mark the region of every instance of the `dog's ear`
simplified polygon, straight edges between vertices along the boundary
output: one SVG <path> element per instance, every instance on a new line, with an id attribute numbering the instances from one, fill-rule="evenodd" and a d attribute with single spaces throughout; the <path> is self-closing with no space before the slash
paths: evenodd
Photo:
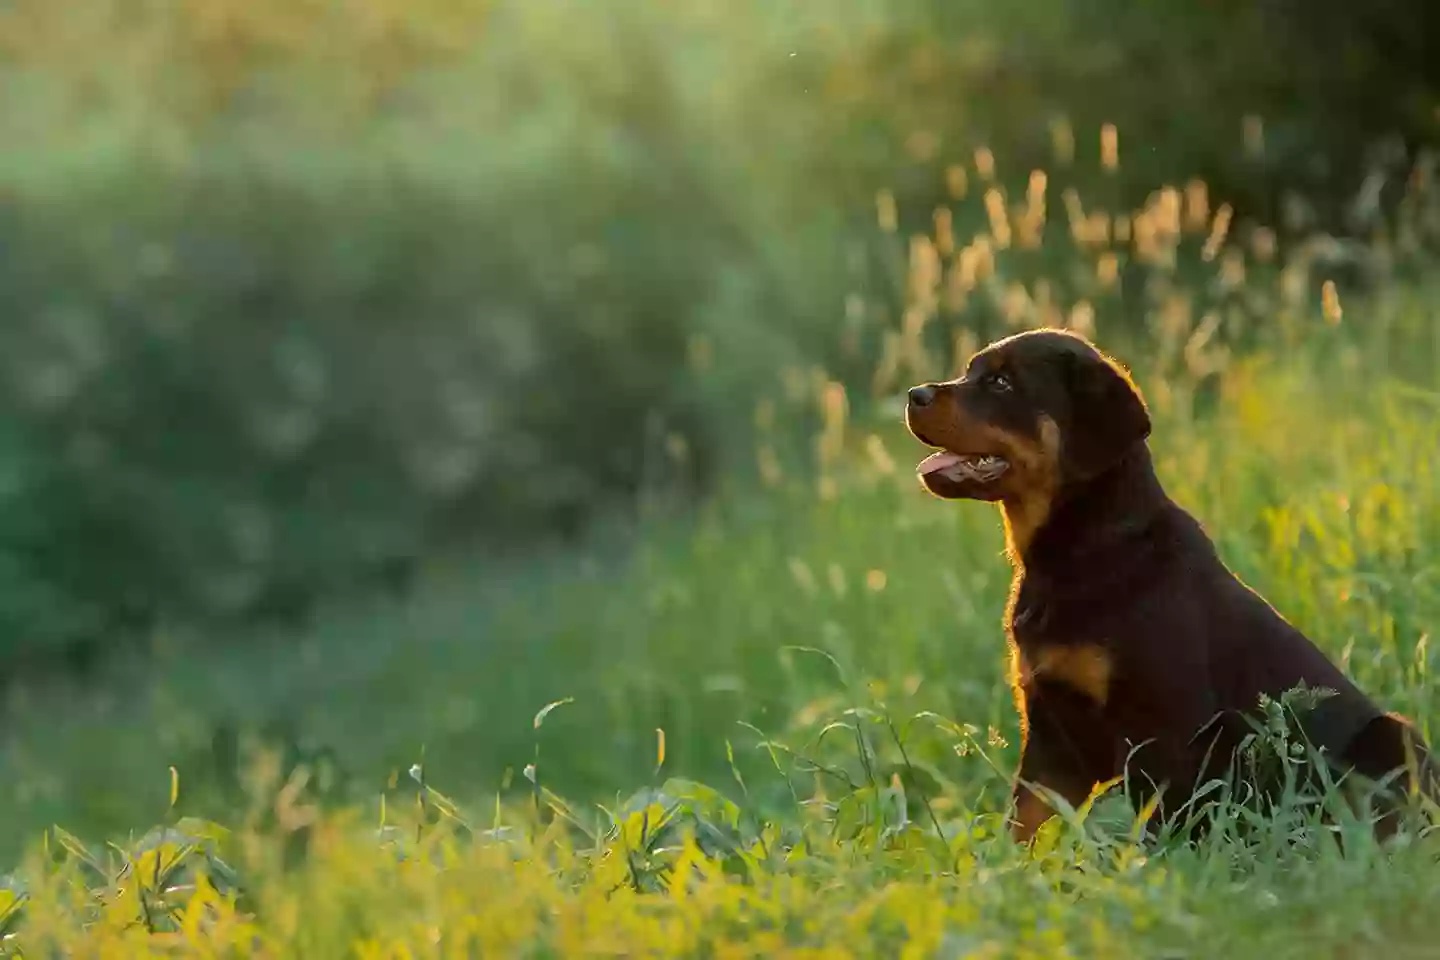
<path id="1" fill-rule="evenodd" d="M 1151 423 L 1147 408 L 1138 388 L 1121 365 L 1100 353 L 1086 350 L 1067 354 L 1065 381 L 1069 398 L 1070 414 L 1068 428 L 1063 433 L 1062 456 L 1065 472 L 1073 478 L 1082 480 L 1094 477 L 1113 466 L 1137 444 L 1143 442 L 1150 433 Z"/>

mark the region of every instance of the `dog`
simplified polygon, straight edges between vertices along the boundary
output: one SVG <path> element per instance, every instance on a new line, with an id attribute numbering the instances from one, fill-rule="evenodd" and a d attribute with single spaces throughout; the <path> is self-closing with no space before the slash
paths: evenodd
<path id="1" fill-rule="evenodd" d="M 905 425 L 932 453 L 916 469 L 922 485 L 939 499 L 992 501 L 1000 506 L 1013 579 L 1004 621 L 1010 653 L 1010 677 L 1021 727 L 1021 757 L 1010 800 L 1009 829 L 1015 840 L 1026 843 L 1054 812 L 1047 790 L 1078 808 L 1097 786 L 1123 777 L 1132 804 L 1155 811 L 1147 831 L 1194 808 L 1197 789 L 1234 773 L 1262 695 L 1278 700 L 1297 685 L 1321 689 L 1326 695 L 1300 722 L 1301 732 L 1337 774 L 1349 771 L 1392 784 L 1392 800 L 1373 811 L 1378 836 L 1394 834 L 1403 811 L 1398 794 L 1437 796 L 1429 749 L 1408 718 L 1383 711 L 1308 639 L 1226 566 L 1198 521 L 1168 497 L 1157 477 L 1148 444 L 1152 423 L 1145 400 L 1126 369 L 1079 334 L 1044 328 L 1016 334 L 978 351 L 960 378 L 909 389 Z M 1192 815 L 1190 830 L 1204 832 Z"/>

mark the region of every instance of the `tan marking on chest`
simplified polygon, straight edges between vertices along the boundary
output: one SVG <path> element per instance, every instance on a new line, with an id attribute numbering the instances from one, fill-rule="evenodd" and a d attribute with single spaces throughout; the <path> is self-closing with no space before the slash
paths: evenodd
<path id="1" fill-rule="evenodd" d="M 1026 685 L 1040 678 L 1061 682 L 1103 706 L 1108 700 L 1113 674 L 1113 660 L 1103 647 L 1093 644 L 1047 646 L 1042 649 L 1033 661 L 1022 655 L 1019 665 L 1022 684 Z"/>

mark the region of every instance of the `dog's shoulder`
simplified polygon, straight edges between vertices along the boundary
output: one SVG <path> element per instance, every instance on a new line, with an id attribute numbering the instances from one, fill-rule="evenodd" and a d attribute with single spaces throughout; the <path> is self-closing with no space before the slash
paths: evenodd
<path id="1" fill-rule="evenodd" d="M 1225 602 L 1225 569 L 1199 524 L 1181 508 L 1166 503 L 1149 521 L 1090 556 L 1078 552 L 1073 562 L 1038 571 L 1018 571 L 1005 624 L 1016 653 L 1018 678 L 1049 678 L 1075 688 L 1103 705 L 1115 697 L 1152 699 L 1144 690 L 1171 691 L 1187 683 L 1207 683 L 1202 672 L 1209 656 L 1210 612 L 1215 604 Z"/>
<path id="2" fill-rule="evenodd" d="M 1223 592 L 1225 570 L 1210 540 L 1192 516 L 1176 505 L 1167 503 L 1144 523 L 1105 538 L 1071 537 L 1068 544 L 1080 545 L 1061 561 L 1051 558 L 1045 568 L 1030 568 L 1017 571 L 1005 623 L 1022 647 L 1070 642 L 1086 633 L 1142 630 L 1153 626 L 1157 617 L 1189 618 L 1194 609 Z M 1087 541 L 1099 543 L 1093 550 L 1082 548 Z"/>

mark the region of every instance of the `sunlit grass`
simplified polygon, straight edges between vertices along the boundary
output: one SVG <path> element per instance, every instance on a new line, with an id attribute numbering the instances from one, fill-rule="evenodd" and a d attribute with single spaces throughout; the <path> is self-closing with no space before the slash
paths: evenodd
<path id="1" fill-rule="evenodd" d="M 1202 849 L 1136 844 L 1132 814 L 1108 802 L 1047 830 L 1036 850 L 1016 850 L 997 822 L 1015 757 L 1015 716 L 1004 681 L 1000 613 L 1009 579 L 993 509 L 924 497 L 910 471 L 920 452 L 897 426 L 893 399 L 908 382 L 949 372 L 981 336 L 1050 322 L 1085 328 L 1132 362 L 1156 413 L 1154 448 L 1161 479 L 1212 531 L 1226 559 L 1384 702 L 1429 728 L 1437 719 L 1430 634 L 1440 612 L 1440 489 L 1434 463 L 1440 429 L 1430 292 L 1379 274 L 1379 294 L 1342 300 L 1314 249 L 1280 250 L 1259 226 L 1243 232 L 1196 187 L 1158 191 L 1140 211 L 1105 212 L 1064 191 L 1059 173 L 1028 176 L 1022 200 L 1008 201 L 995 158 L 981 152 L 941 171 L 954 204 L 918 214 L 883 192 L 875 205 L 895 288 L 856 290 L 839 336 L 860 374 L 793 366 L 768 396 L 733 398 L 755 417 L 755 456 L 730 491 L 688 519 L 654 519 L 633 551 L 587 549 L 540 575 L 475 584 L 476 570 L 459 568 L 403 609 L 337 612 L 304 637 L 149 660 L 106 684 L 36 692 L 13 713 L 0 815 L 28 851 L 0 903 L 0 928 L 31 955 L 194 950 L 283 956 L 651 953 L 968 956 L 1273 956 L 1420 949 L 1425 907 L 1440 880 L 1429 839 L 1383 855 L 1352 822 L 1345 856 L 1299 810 L 1262 822 L 1243 840 L 1224 829 Z M 96 843 L 158 820 L 176 832 Z M 281 721 L 254 741 L 223 730 Z M 710 362 L 703 339 L 691 351 L 698 381 Z M 1123 147 L 1104 137 L 1103 162 L 1123 163 Z M 85 841 L 51 829 L 51 821 L 84 826 Z M 243 776 L 226 783 L 224 763 L 239 759 Z M 1127 309 L 1143 321 L 1129 328 L 1110 319 Z M 220 812 L 229 830 L 196 818 Z"/>
<path id="2" fill-rule="evenodd" d="M 1204 850 L 1140 851 L 1114 816 L 1045 832 L 1032 850 L 1020 851 L 988 816 L 937 828 L 908 819 L 901 784 L 875 791 L 870 810 L 835 808 L 853 829 L 837 837 L 824 809 L 793 810 L 785 828 L 752 822 L 740 787 L 735 802 L 699 785 L 672 780 L 605 815 L 577 814 L 552 801 L 538 817 L 500 809 L 481 826 L 463 823 L 444 796 L 412 782 L 408 805 L 392 812 L 384 829 L 283 804 L 276 808 L 282 828 L 248 825 L 232 832 L 194 821 L 109 851 L 88 850 L 72 837 L 53 832 L 25 870 L 34 880 L 0 893 L 0 930 L 12 930 L 7 946 L 68 955 L 448 956 L 684 955 L 689 956 L 1309 956 L 1314 951 L 1424 950 L 1424 906 L 1436 892 L 1433 849 L 1414 847 L 1382 856 L 1353 830 L 1349 854 L 1304 841 L 1303 824 L 1265 831 L 1247 843 L 1216 839 Z"/>
<path id="3" fill-rule="evenodd" d="M 1428 845 L 1386 858 L 1360 839 L 1343 858 L 1292 822 L 1248 842 L 1160 855 L 1132 845 L 1126 814 L 1113 807 L 1091 827 L 1055 834 L 1034 854 L 1013 850 L 995 819 L 1014 760 L 1013 712 L 1003 682 L 999 616 L 1007 578 L 992 510 L 925 498 L 909 475 L 914 446 L 888 424 L 849 421 L 828 498 L 815 472 L 789 465 L 766 501 L 716 505 L 690 526 L 653 539 L 623 569 L 567 576 L 534 595 L 488 603 L 486 628 L 465 637 L 464 601 L 431 608 L 428 621 L 392 614 L 366 638 L 341 628 L 315 638 L 319 662 L 356 664 L 331 681 L 302 679 L 303 652 L 277 650 L 273 679 L 294 670 L 292 693 L 266 692 L 264 676 L 237 664 L 134 681 L 141 704 L 113 707 L 104 722 L 137 732 L 196 723 L 206 700 L 238 681 L 263 699 L 299 697 L 301 724 L 376 787 L 352 816 L 311 808 L 303 771 L 288 792 L 278 755 L 257 754 L 256 812 L 209 842 L 220 868 L 178 838 L 159 866 L 127 841 L 83 867 L 49 834 L 50 855 L 19 870 L 31 892 L 15 921 L 22 945 L 53 943 L 63 952 L 160 950 L 175 942 L 276 955 L 447 955 L 472 951 L 569 956 L 610 951 L 768 955 L 789 950 L 928 955 L 1299 955 L 1322 946 L 1356 951 L 1421 944 L 1420 910 L 1436 890 Z M 1348 382 L 1308 354 L 1232 364 L 1213 416 L 1191 421 L 1162 414 L 1154 441 L 1160 473 L 1174 495 L 1199 513 L 1231 562 L 1390 707 L 1434 723 L 1433 655 L 1426 638 L 1440 611 L 1434 577 L 1440 491 L 1433 474 L 1440 398 L 1378 379 Z M 166 807 L 164 758 L 133 744 L 100 783 L 75 766 L 113 737 L 80 709 L 52 730 L 25 734 L 39 764 L 68 787 L 132 790 L 120 809 L 141 824 Z M 425 750 L 423 776 L 466 785 L 462 827 L 406 772 Z M 556 799 L 650 781 L 662 791 L 599 807 Z M 670 774 L 699 777 L 723 793 L 670 781 Z M 665 729 L 665 764 L 656 772 L 656 727 Z M 560 697 L 574 697 L 535 724 L 531 715 Z M 382 652 L 404 632 L 400 655 Z"/>

